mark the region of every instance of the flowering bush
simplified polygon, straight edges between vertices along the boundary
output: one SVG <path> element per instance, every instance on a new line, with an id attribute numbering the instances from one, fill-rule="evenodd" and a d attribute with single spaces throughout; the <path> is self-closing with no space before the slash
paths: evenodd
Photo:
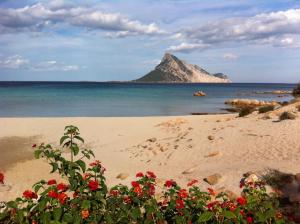
<path id="1" fill-rule="evenodd" d="M 7 203 L 5 209 L 0 215 L 0 222 L 5 224 L 12 223 L 29 223 L 33 224 L 42 223 L 48 224 L 71 223 L 153 223 L 161 224 L 166 223 L 279 223 L 287 223 L 286 217 L 281 212 L 279 208 L 279 202 L 275 194 L 267 194 L 265 186 L 261 182 L 246 183 L 241 186 L 243 188 L 241 196 L 234 200 L 230 200 L 226 194 L 216 192 L 210 188 L 203 192 L 197 185 L 197 180 L 190 181 L 185 188 L 180 187 L 174 180 L 166 180 L 163 192 L 156 192 L 156 175 L 150 171 L 144 173 L 140 172 L 136 174 L 136 180 L 131 182 L 131 186 L 118 185 L 108 189 L 104 175 L 105 169 L 100 161 L 96 160 L 88 165 L 84 162 L 94 156 L 93 151 L 85 149 L 81 150 L 77 142 L 85 142 L 80 136 L 78 128 L 73 126 L 67 126 L 64 134 L 59 143 L 65 148 L 70 150 L 70 160 L 65 158 L 61 150 L 53 149 L 51 145 L 40 144 L 35 151 L 35 158 L 45 158 L 52 167 L 52 173 L 57 172 L 61 175 L 62 183 L 54 179 L 48 180 L 42 180 L 33 185 L 33 189 L 24 191 L 23 196 Z"/>

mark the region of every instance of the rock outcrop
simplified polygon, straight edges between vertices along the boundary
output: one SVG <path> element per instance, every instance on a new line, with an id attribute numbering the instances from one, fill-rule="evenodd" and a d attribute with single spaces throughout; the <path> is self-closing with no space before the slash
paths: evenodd
<path id="1" fill-rule="evenodd" d="M 134 81 L 135 82 L 147 82 L 178 83 L 227 83 L 231 82 L 226 75 L 221 73 L 211 74 L 200 67 L 196 65 L 193 65 L 179 59 L 175 56 L 171 54 L 166 53 L 160 63 L 160 64 L 155 67 L 156 68 L 144 76 Z"/>

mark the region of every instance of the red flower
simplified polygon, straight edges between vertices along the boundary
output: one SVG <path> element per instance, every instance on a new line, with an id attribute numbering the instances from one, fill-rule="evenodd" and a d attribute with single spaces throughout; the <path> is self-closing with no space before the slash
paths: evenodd
<path id="1" fill-rule="evenodd" d="M 25 197 L 27 199 L 37 199 L 38 198 L 37 194 L 29 190 L 27 190 L 23 192 L 23 197 Z"/>
<path id="2" fill-rule="evenodd" d="M 188 191 L 187 193 L 186 189 L 180 189 L 178 193 L 178 197 L 183 198 L 187 198 L 188 196 Z"/>
<path id="3" fill-rule="evenodd" d="M 92 192 L 93 191 L 94 191 L 98 189 L 99 188 L 99 184 L 98 181 L 96 181 L 90 180 L 88 186 Z"/>
<path id="4" fill-rule="evenodd" d="M 207 190 L 208 190 L 210 195 L 215 196 L 216 196 L 217 192 L 216 194 L 216 190 L 215 192 L 212 188 L 207 188 Z"/>
<path id="5" fill-rule="evenodd" d="M 58 197 L 58 193 L 56 191 L 52 190 L 51 189 L 48 193 L 48 196 L 51 198 L 57 198 Z"/>
<path id="6" fill-rule="evenodd" d="M 4 184 L 4 174 L 0 172 L 0 184 Z"/>
<path id="7" fill-rule="evenodd" d="M 151 178 L 155 179 L 156 177 L 156 175 L 151 171 L 147 171 L 147 175 L 150 179 Z"/>
<path id="8" fill-rule="evenodd" d="M 63 192 L 67 191 L 68 187 L 68 186 L 62 183 L 59 183 L 57 186 L 57 188 L 58 190 Z"/>
<path id="9" fill-rule="evenodd" d="M 78 192 L 74 192 L 73 194 L 73 198 L 79 197 L 78 196 Z"/>
<path id="10" fill-rule="evenodd" d="M 140 178 L 144 177 L 144 174 L 142 172 L 138 172 L 136 175 L 137 179 L 139 176 Z"/>
<path id="11" fill-rule="evenodd" d="M 89 217 L 89 211 L 87 210 L 82 210 L 81 213 L 82 218 L 85 219 Z"/>
<path id="12" fill-rule="evenodd" d="M 131 183 L 132 187 L 139 187 L 141 185 L 136 181 L 132 181 Z"/>
<path id="13" fill-rule="evenodd" d="M 136 186 L 138 187 L 134 187 L 133 191 L 139 196 L 143 195 L 142 194 L 142 190 L 140 186 Z"/>
<path id="14" fill-rule="evenodd" d="M 93 162 L 89 164 L 89 165 L 93 167 L 97 166 L 101 166 L 101 162 L 98 160 L 97 160 Z"/>
<path id="15" fill-rule="evenodd" d="M 192 180 L 187 184 L 188 187 L 192 186 L 196 183 L 198 183 L 198 180 L 194 180 L 196 179 Z"/>
<path id="16" fill-rule="evenodd" d="M 32 148 L 34 148 L 38 145 L 36 144 L 34 144 L 33 143 Z"/>
<path id="17" fill-rule="evenodd" d="M 68 198 L 68 197 L 64 192 L 59 194 L 58 195 L 57 197 L 61 204 L 64 205 L 66 201 Z"/>
<path id="18" fill-rule="evenodd" d="M 49 185 L 53 185 L 57 183 L 55 179 L 52 179 L 48 181 L 47 184 Z"/>
<path id="19" fill-rule="evenodd" d="M 131 203 L 131 198 L 129 196 L 125 196 L 123 200 L 124 200 L 124 203 L 129 204 Z"/>
<path id="20" fill-rule="evenodd" d="M 177 199 L 176 202 L 176 208 L 177 210 L 185 208 L 184 207 L 184 201 L 180 199 Z"/>
<path id="21" fill-rule="evenodd" d="M 110 195 L 115 196 L 115 197 L 119 195 L 119 191 L 117 190 L 110 190 Z"/>
<path id="22" fill-rule="evenodd" d="M 171 187 L 176 185 L 176 182 L 172 180 L 167 180 L 165 183 L 166 188 L 167 187 Z"/>
<path id="23" fill-rule="evenodd" d="M 211 210 L 214 206 L 219 204 L 219 202 L 218 201 L 214 201 L 210 203 L 205 206 L 209 209 L 207 210 Z"/>
<path id="24" fill-rule="evenodd" d="M 242 206 L 247 204 L 247 200 L 243 197 L 238 197 L 237 200 L 238 203 Z"/>
<path id="25" fill-rule="evenodd" d="M 247 222 L 248 224 L 252 224 L 253 222 L 253 218 L 251 217 L 247 217 Z"/>

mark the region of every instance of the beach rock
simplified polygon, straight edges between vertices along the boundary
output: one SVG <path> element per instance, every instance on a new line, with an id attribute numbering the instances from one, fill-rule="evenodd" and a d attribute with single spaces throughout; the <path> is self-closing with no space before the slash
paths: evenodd
<path id="1" fill-rule="evenodd" d="M 234 105 L 234 106 L 247 107 L 251 106 L 251 107 L 268 106 L 270 105 L 275 106 L 279 104 L 278 102 L 274 101 L 261 101 L 254 99 L 233 99 L 225 101 L 225 104 Z"/>
<path id="2" fill-rule="evenodd" d="M 195 171 L 195 167 L 191 167 L 193 168 L 190 168 L 182 172 L 182 174 L 190 174 L 194 172 Z"/>
<path id="3" fill-rule="evenodd" d="M 286 111 L 282 113 L 279 118 L 281 120 L 292 120 L 296 119 L 297 116 L 293 113 L 288 111 Z"/>
<path id="4" fill-rule="evenodd" d="M 219 182 L 222 177 L 219 173 L 215 173 L 215 174 L 209 176 L 203 179 L 204 181 L 211 185 L 215 185 L 215 184 L 219 183 Z"/>
<path id="5" fill-rule="evenodd" d="M 210 135 L 208 137 L 209 140 L 214 140 L 216 138 L 214 136 Z"/>
<path id="6" fill-rule="evenodd" d="M 129 174 L 127 173 L 120 173 L 119 176 L 118 174 L 116 178 L 118 179 L 125 180 L 128 176 L 129 178 Z"/>
<path id="7" fill-rule="evenodd" d="M 146 141 L 151 142 L 152 142 L 152 143 L 157 141 L 157 138 L 153 137 L 154 138 L 151 138 Z"/>
<path id="8" fill-rule="evenodd" d="M 206 94 L 205 93 L 201 91 L 198 91 L 194 93 L 193 96 L 201 97 L 202 96 L 206 96 Z"/>
<path id="9" fill-rule="evenodd" d="M 292 94 L 292 91 L 288 90 L 276 90 L 272 91 L 257 91 L 253 93 L 258 94 L 274 94 L 278 95 L 287 94 Z"/>

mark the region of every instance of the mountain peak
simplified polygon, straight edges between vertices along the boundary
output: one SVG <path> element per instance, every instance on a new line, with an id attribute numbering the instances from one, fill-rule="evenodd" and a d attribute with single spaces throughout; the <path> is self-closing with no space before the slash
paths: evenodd
<path id="1" fill-rule="evenodd" d="M 219 72 L 218 75 L 213 75 L 196 65 L 193 65 L 179 59 L 175 56 L 167 52 L 164 55 L 160 63 L 156 66 L 154 70 L 139 79 L 135 80 L 137 82 L 164 82 L 171 83 L 176 82 L 187 83 L 192 82 L 199 83 L 203 82 L 222 83 L 227 83 L 231 81 L 225 75 L 221 76 Z"/>

